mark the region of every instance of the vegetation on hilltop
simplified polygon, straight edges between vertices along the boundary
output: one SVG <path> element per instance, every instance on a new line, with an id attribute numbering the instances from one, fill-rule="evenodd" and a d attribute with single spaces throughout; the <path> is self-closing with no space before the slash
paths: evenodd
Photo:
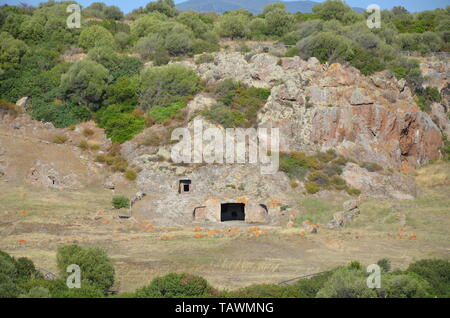
<path id="1" fill-rule="evenodd" d="M 358 14 L 343 2 L 328 0 L 314 7 L 313 13 L 289 13 L 282 2 L 268 5 L 261 14 L 256 15 L 241 9 L 219 14 L 189 11 L 179 12 L 171 0 L 158 0 L 125 15 L 117 7 L 95 2 L 82 10 L 82 28 L 66 28 L 67 6 L 73 2 L 43 2 L 36 7 L 3 5 L 0 9 L 0 98 L 12 103 L 24 96 L 30 96 L 31 102 L 28 110 L 34 119 L 51 122 L 57 127 L 65 127 L 94 118 L 113 141 L 121 143 L 128 140 L 145 128 L 177 114 L 183 107 L 176 106 L 184 103 L 202 88 L 196 74 L 182 66 L 165 66 L 169 61 L 220 50 L 220 39 L 245 40 L 274 40 L 288 45 L 288 56 L 299 55 L 303 58 L 316 57 L 322 62 L 335 62 L 348 63 L 367 75 L 387 68 L 399 78 L 405 78 L 418 97 L 418 102 L 423 110 L 437 97 L 432 88 L 425 90 L 422 86 L 423 79 L 417 61 L 403 56 L 401 51 L 414 51 L 420 54 L 449 50 L 449 8 L 409 14 L 402 6 L 383 11 L 381 29 L 368 29 L 365 20 L 368 13 Z M 262 92 L 249 88 L 245 93 L 239 88 L 232 104 L 222 103 L 213 109 L 209 115 L 230 126 L 247 126 L 253 123 L 259 104 L 255 100 Z M 211 56 L 205 55 L 197 59 L 198 63 L 212 62 Z M 144 68 L 144 63 L 150 61 L 161 68 Z M 68 58 L 80 54 L 84 59 Z M 240 101 L 247 104 L 238 105 Z"/>

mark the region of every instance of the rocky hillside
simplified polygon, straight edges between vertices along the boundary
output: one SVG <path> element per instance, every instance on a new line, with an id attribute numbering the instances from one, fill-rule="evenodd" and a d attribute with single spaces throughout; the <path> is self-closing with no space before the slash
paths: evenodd
<path id="1" fill-rule="evenodd" d="M 279 58 L 266 54 L 248 56 L 238 53 L 220 53 L 215 56 L 214 62 L 198 65 L 188 64 L 201 74 L 202 78 L 210 84 L 226 78 L 233 78 L 251 86 L 271 88 L 271 95 L 267 103 L 258 115 L 258 125 L 264 127 L 279 127 L 282 132 L 282 151 L 324 151 L 331 148 L 346 156 L 358 161 L 370 161 L 393 169 L 403 169 L 416 168 L 441 156 L 439 150 L 442 145 L 442 135 L 439 128 L 427 113 L 420 111 L 412 94 L 404 80 L 397 81 L 389 72 L 377 73 L 369 77 L 362 75 L 357 69 L 339 64 L 324 65 L 314 58 L 305 61 L 299 58 Z"/>

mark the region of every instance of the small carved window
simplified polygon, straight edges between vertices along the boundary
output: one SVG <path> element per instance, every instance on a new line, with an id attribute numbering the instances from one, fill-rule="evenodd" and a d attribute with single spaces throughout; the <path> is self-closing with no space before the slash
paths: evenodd
<path id="1" fill-rule="evenodd" d="M 180 194 L 184 193 L 188 193 L 191 192 L 191 180 L 180 180 L 179 183 L 179 192 Z"/>

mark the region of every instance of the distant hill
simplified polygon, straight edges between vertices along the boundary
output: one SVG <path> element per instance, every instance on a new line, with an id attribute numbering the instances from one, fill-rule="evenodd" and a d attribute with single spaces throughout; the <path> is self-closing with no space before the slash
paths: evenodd
<path id="1" fill-rule="evenodd" d="M 256 14 L 261 13 L 263 8 L 270 3 L 280 2 L 281 1 L 269 0 L 189 0 L 175 5 L 178 9 L 183 11 L 190 10 L 194 10 L 200 12 L 213 12 L 222 13 L 233 10 L 244 9 Z M 313 7 L 319 2 L 309 1 L 288 1 L 284 2 L 288 11 L 294 13 L 296 12 L 311 13 Z M 359 8 L 354 8 L 356 12 L 361 12 L 365 9 Z"/>

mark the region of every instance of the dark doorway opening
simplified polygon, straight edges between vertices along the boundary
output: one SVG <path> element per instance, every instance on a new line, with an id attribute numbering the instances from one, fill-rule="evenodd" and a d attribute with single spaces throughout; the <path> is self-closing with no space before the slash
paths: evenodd
<path id="1" fill-rule="evenodd" d="M 235 220 L 240 221 L 244 221 L 245 219 L 245 204 L 241 203 L 224 203 L 226 204 L 221 204 L 221 220 L 222 222 L 227 221 L 231 221 Z"/>
<path id="2" fill-rule="evenodd" d="M 179 193 L 189 193 L 191 190 L 191 180 L 180 180 L 179 183 Z"/>

